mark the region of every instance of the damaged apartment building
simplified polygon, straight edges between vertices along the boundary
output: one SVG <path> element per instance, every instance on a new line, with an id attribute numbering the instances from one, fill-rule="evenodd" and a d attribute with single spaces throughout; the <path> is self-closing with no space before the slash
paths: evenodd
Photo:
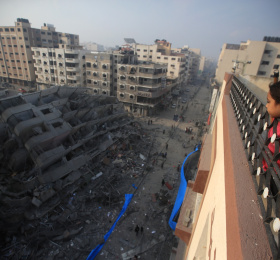
<path id="1" fill-rule="evenodd" d="M 117 163 L 123 160 L 115 156 L 117 149 L 126 150 L 132 155 L 138 148 L 136 142 L 141 138 L 133 118 L 123 108 L 123 104 L 114 97 L 103 95 L 93 95 L 93 90 L 88 88 L 60 87 L 54 87 L 37 92 L 8 97 L 0 100 L 0 107 L 1 119 L 0 126 L 1 144 L 0 161 L 1 165 L 0 186 L 1 193 L 0 200 L 1 209 L 0 214 L 0 220 L 1 232 L 16 232 L 20 228 L 26 232 L 38 232 L 36 224 L 43 223 L 42 218 L 51 216 L 54 223 L 65 215 L 66 210 L 65 205 L 69 205 L 68 200 L 75 192 L 99 177 L 104 173 L 103 179 L 106 172 L 102 165 L 110 165 L 110 160 L 117 159 Z M 107 199 L 109 193 L 105 192 L 106 185 L 110 185 L 110 197 L 113 193 L 114 187 L 109 183 L 111 179 L 117 177 L 111 170 L 107 172 L 107 178 L 99 194 L 97 187 L 93 189 L 87 194 L 94 199 L 93 191 L 100 196 L 99 203 Z M 132 165 L 138 164 L 136 158 Z M 119 190 L 115 196 L 121 196 Z M 111 197 L 109 201 L 113 202 L 115 198 Z M 24 226 L 29 220 L 31 224 Z M 121 184 L 117 187 L 120 191 Z M 114 166 L 115 170 L 120 168 Z M 52 231 L 55 224 L 52 224 Z"/>

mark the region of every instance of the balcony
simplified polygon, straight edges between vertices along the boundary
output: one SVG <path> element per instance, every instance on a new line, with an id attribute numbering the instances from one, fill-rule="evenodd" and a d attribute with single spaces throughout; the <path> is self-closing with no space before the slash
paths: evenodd
<path id="1" fill-rule="evenodd" d="M 65 53 L 68 54 L 77 54 L 78 56 L 79 52 L 78 50 L 66 49 L 65 48 Z"/>
<path id="2" fill-rule="evenodd" d="M 78 67 L 66 67 L 66 71 L 73 72 L 79 72 L 80 70 L 80 68 Z"/>
<path id="3" fill-rule="evenodd" d="M 43 71 L 35 71 L 35 75 L 42 75 L 43 73 Z"/>
<path id="4" fill-rule="evenodd" d="M 279 209 L 280 183 L 279 179 L 280 171 L 277 162 L 279 154 L 272 156 L 266 144 L 272 140 L 267 139 L 267 130 L 276 126 L 277 120 L 271 123 L 263 101 L 256 96 L 260 92 L 256 86 L 250 89 L 238 78 L 230 74 L 226 74 L 221 89 L 214 89 L 219 99 L 211 104 L 214 112 L 211 118 L 210 128 L 203 142 L 195 182 L 188 185 L 174 234 L 180 238 L 180 245 L 177 250 L 177 255 L 182 254 L 184 259 L 279 259 L 279 235 L 278 224 L 280 215 Z M 264 159 L 269 167 L 264 173 L 262 165 Z M 279 140 L 275 151 L 279 150 Z"/>
<path id="5" fill-rule="evenodd" d="M 69 63 L 79 63 L 79 59 L 70 58 L 66 58 L 65 61 Z"/>
<path id="6" fill-rule="evenodd" d="M 79 80 L 80 78 L 80 76 L 78 75 L 67 75 L 67 79 L 72 80 Z"/>

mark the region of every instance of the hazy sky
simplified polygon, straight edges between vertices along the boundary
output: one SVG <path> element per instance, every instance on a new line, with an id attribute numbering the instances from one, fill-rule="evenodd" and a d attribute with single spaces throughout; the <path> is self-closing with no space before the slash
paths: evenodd
<path id="1" fill-rule="evenodd" d="M 155 39 L 165 39 L 172 43 L 172 47 L 177 48 L 187 44 L 190 48 L 200 48 L 203 56 L 218 58 L 223 43 L 238 43 L 249 40 L 262 40 L 264 36 L 273 36 L 280 37 L 280 0 L 159 0 L 62 0 L 0 0 L 0 26 L 12 26 L 17 18 L 27 18 L 34 28 L 39 28 L 45 23 L 54 24 L 56 31 L 76 34 L 80 35 L 80 42 L 91 41 L 107 46 L 123 45 L 123 38 L 134 38 L 138 43 L 153 44 Z"/>

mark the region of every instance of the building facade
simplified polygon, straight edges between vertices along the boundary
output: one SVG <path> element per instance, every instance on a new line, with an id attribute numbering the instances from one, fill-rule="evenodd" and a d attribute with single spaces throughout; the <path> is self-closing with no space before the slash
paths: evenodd
<path id="1" fill-rule="evenodd" d="M 32 28 L 31 25 L 27 19 L 18 18 L 14 26 L 0 26 L 0 81 L 2 81 L 21 85 L 32 86 L 35 82 L 35 74 L 31 47 L 48 48 L 58 48 L 60 44 L 79 45 L 79 35 L 57 32 L 56 33 L 54 25 L 45 24 L 40 29 Z"/>
<path id="2" fill-rule="evenodd" d="M 76 86 L 80 87 L 86 85 L 86 81 L 85 56 L 86 52 L 81 46 L 62 44 L 59 45 L 60 48 L 46 48 L 32 47 L 35 71 L 37 86 L 41 89 L 48 86 L 53 85 L 60 85 Z"/>
<path id="3" fill-rule="evenodd" d="M 224 44 L 220 54 L 216 71 L 216 78 L 217 82 L 222 83 L 225 72 L 233 72 L 244 75 L 256 76 L 265 77 L 272 77 L 274 70 L 279 70 L 280 62 L 280 38 L 264 37 L 264 41 L 251 41 L 249 40 L 240 44 Z"/>
<path id="4" fill-rule="evenodd" d="M 86 86 L 92 88 L 94 94 L 99 95 L 101 94 L 111 96 L 113 95 L 113 72 L 112 74 L 113 68 L 112 66 L 113 62 L 113 55 L 109 53 L 87 53 L 86 56 Z"/>
<path id="5" fill-rule="evenodd" d="M 154 45 L 150 45 L 138 44 L 135 45 L 135 50 L 137 54 L 138 61 L 151 61 L 155 63 L 167 64 L 168 68 L 167 75 L 167 79 L 169 79 L 179 87 L 185 81 L 186 73 L 186 61 L 187 59 L 185 54 L 176 52 L 171 49 L 171 43 L 164 40 L 161 41 L 157 40 Z"/>
<path id="6" fill-rule="evenodd" d="M 167 64 L 157 64 L 149 62 L 141 63 L 133 64 L 129 63 L 125 64 L 118 64 L 118 74 L 117 99 L 123 102 L 124 106 L 127 111 L 141 115 L 149 115 L 155 112 L 160 107 L 161 103 L 166 95 L 170 92 L 172 85 L 167 82 Z"/>

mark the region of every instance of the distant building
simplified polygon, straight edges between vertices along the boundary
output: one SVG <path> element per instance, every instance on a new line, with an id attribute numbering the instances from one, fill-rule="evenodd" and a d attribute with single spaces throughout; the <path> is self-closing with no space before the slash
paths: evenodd
<path id="1" fill-rule="evenodd" d="M 274 37 L 264 37 L 264 41 L 251 41 L 243 42 L 240 44 L 229 44 L 227 43 L 223 45 L 219 58 L 217 67 L 216 72 L 216 80 L 221 84 L 223 80 L 225 72 L 233 72 L 244 75 L 256 76 L 265 77 L 271 77 L 274 70 L 278 70 L 280 65 L 280 38 Z"/>
<path id="2" fill-rule="evenodd" d="M 104 46 L 96 43 L 91 42 L 87 42 L 85 43 L 81 43 L 81 47 L 82 46 L 87 50 L 93 51 L 96 52 L 104 52 L 105 50 Z"/>
<path id="3" fill-rule="evenodd" d="M 58 48 L 60 44 L 79 45 L 79 35 L 57 32 L 56 33 L 54 25 L 46 24 L 39 29 L 31 28 L 31 24 L 29 23 L 28 19 L 18 18 L 14 26 L 0 26 L 0 81 L 23 85 L 33 85 L 35 82 L 35 72 L 33 62 L 31 47 L 48 48 Z"/>

